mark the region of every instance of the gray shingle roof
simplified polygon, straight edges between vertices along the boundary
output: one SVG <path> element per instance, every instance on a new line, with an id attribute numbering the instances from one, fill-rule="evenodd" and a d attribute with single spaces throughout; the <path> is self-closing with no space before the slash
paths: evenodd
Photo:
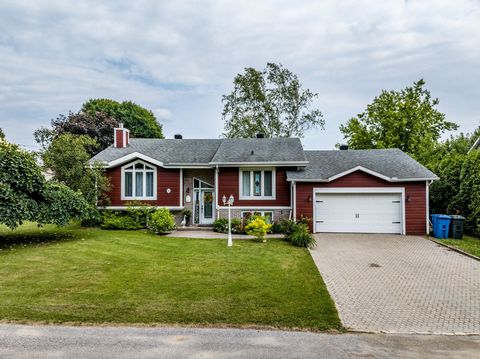
<path id="1" fill-rule="evenodd" d="M 222 141 L 221 139 L 153 139 L 131 138 L 128 146 L 124 148 L 115 148 L 111 146 L 94 156 L 90 161 L 110 162 L 133 153 L 138 152 L 166 164 L 205 164 L 209 163 L 217 151 Z"/>
<path id="2" fill-rule="evenodd" d="M 119 159 L 127 155 L 137 152 L 152 158 L 165 164 L 203 164 L 242 163 L 283 162 L 306 163 L 306 158 L 299 138 L 225 139 L 149 139 L 131 138 L 128 146 L 124 148 L 115 148 L 111 146 L 94 156 L 90 161 L 109 162 Z"/>
<path id="3" fill-rule="evenodd" d="M 342 150 L 320 151 L 305 151 L 306 156 L 309 163 L 302 171 L 287 171 L 287 180 L 328 180 L 329 178 L 360 166 L 395 180 L 406 180 L 418 178 L 425 179 L 437 179 L 436 175 L 420 164 L 405 153 L 398 149 L 382 149 L 378 150 Z"/>
<path id="4" fill-rule="evenodd" d="M 226 163 L 232 163 L 285 162 L 307 162 L 300 139 L 296 138 L 249 138 L 247 139 L 224 139 L 221 144 L 217 152 L 211 162 L 215 164 Z"/>

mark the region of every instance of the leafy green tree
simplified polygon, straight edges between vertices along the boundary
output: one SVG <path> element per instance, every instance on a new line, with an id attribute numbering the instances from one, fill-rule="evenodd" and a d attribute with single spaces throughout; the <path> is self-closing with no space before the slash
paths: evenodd
<path id="1" fill-rule="evenodd" d="M 96 205 L 99 200 L 103 205 L 107 200 L 104 194 L 109 190 L 109 181 L 100 165 L 90 166 L 89 161 L 91 156 L 88 149 L 97 148 L 98 144 L 96 140 L 86 135 L 74 135 L 69 133 L 65 133 L 55 138 L 43 154 L 42 157 L 45 168 L 52 170 L 54 174 L 54 179 L 65 184 L 75 191 L 81 192 L 90 204 Z"/>
<path id="2" fill-rule="evenodd" d="M 267 137 L 303 137 L 306 131 L 317 126 L 323 128 L 324 122 L 321 112 L 317 109 L 311 109 L 312 104 L 318 94 L 312 92 L 308 89 L 303 89 L 296 74 L 283 67 L 281 64 L 267 63 L 266 69 L 260 71 L 248 66 L 243 74 L 238 74 L 234 79 L 234 89 L 230 94 L 222 96 L 223 108 L 222 117 L 225 123 L 223 136 L 231 138 L 250 138 L 255 137 L 257 133 L 262 133 Z"/>
<path id="3" fill-rule="evenodd" d="M 86 102 L 78 113 L 71 112 L 67 115 L 60 115 L 51 121 L 51 128 L 47 128 L 43 127 L 35 131 L 34 135 L 35 139 L 41 146 L 44 152 L 56 137 L 67 133 L 79 135 L 87 135 L 93 138 L 97 141 L 99 146 L 86 148 L 91 156 L 113 144 L 113 129 L 122 123 L 129 129 L 132 137 L 145 138 L 163 138 L 162 126 L 158 123 L 152 112 L 129 101 L 120 103 L 113 100 L 105 99 L 93 99 Z"/>
<path id="4" fill-rule="evenodd" d="M 98 112 L 94 114 L 82 112 L 74 113 L 70 112 L 67 116 L 61 114 L 55 119 L 51 121 L 52 128 L 41 128 L 34 132 L 34 136 L 36 140 L 41 146 L 43 151 L 47 149 L 55 138 L 64 134 L 85 135 L 89 136 L 97 141 L 97 145 L 87 147 L 88 152 L 91 156 L 104 149 L 113 143 L 113 129 L 119 125 L 118 120 L 102 112 Z"/>
<path id="5" fill-rule="evenodd" d="M 446 121 L 445 115 L 435 108 L 439 103 L 439 99 L 431 97 L 430 91 L 424 89 L 425 82 L 420 80 L 400 91 L 384 91 L 369 104 L 364 112 L 352 118 L 345 124 L 340 126 L 340 130 L 351 149 L 359 149 L 398 148 L 420 160 L 422 155 L 432 149 L 440 137 L 445 131 L 458 129 L 455 123 Z"/>
<path id="6" fill-rule="evenodd" d="M 152 112 L 130 101 L 119 102 L 109 99 L 92 99 L 83 104 L 82 111 L 91 115 L 94 115 L 100 112 L 116 119 L 129 129 L 133 137 L 142 138 L 164 138 L 162 127 L 158 122 Z"/>
<path id="7" fill-rule="evenodd" d="M 46 182 L 33 154 L 22 150 L 16 145 L 0 140 L 0 222 L 13 229 L 25 221 L 35 221 L 40 224 L 53 223 L 63 226 L 73 219 L 83 219 L 91 216 L 92 209 L 79 193 L 75 192 L 66 186 L 52 182 Z"/>
<path id="8" fill-rule="evenodd" d="M 473 134 L 460 134 L 456 136 L 452 136 L 447 140 L 436 144 L 434 148 L 425 158 L 427 159 L 424 164 L 439 176 L 439 180 L 433 182 L 430 187 L 430 205 L 431 213 L 461 214 L 467 218 L 465 229 L 467 233 L 480 235 L 480 209 L 480 151 L 476 151 L 468 152 L 471 147 L 480 134 L 480 127 Z"/>
<path id="9" fill-rule="evenodd" d="M 0 140 L 4 140 L 5 139 L 5 135 L 2 129 L 0 127 Z"/>

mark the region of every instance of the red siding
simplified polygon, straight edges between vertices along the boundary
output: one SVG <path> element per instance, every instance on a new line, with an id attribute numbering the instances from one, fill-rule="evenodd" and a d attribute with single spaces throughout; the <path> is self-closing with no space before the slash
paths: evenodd
<path id="1" fill-rule="evenodd" d="M 140 200 L 143 202 L 158 206 L 180 206 L 180 169 L 166 169 L 161 167 L 157 167 L 157 200 Z M 111 201 L 110 206 L 124 206 L 127 201 L 121 200 L 121 166 L 107 170 L 107 175 L 110 179 L 111 184 L 111 188 L 109 195 Z M 171 188 L 171 193 L 166 192 L 167 188 Z"/>
<path id="2" fill-rule="evenodd" d="M 355 172 L 328 183 L 310 183 L 304 182 L 296 183 L 296 213 L 297 217 L 304 216 L 311 217 L 313 216 L 313 188 L 328 187 L 405 187 L 405 198 L 410 195 L 410 201 L 405 203 L 406 231 L 408 235 L 423 235 L 426 231 L 426 184 L 424 181 L 418 182 L 388 182 L 360 171 Z M 312 201 L 309 201 L 309 195 L 312 199 Z"/>
<path id="3" fill-rule="evenodd" d="M 239 200 L 239 168 L 222 167 L 219 172 L 218 181 L 218 204 L 223 206 L 222 199 L 223 195 L 229 196 L 232 193 L 235 199 L 234 206 L 290 206 L 290 183 L 286 181 L 286 168 L 276 168 L 276 200 Z"/>

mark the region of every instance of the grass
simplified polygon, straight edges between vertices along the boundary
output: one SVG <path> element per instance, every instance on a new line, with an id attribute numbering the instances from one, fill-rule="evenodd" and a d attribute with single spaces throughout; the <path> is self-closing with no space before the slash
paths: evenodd
<path id="1" fill-rule="evenodd" d="M 480 258 L 480 239 L 476 237 L 464 235 L 462 239 L 444 239 L 440 240 L 436 239 L 436 241 L 455 247 L 468 253 L 476 256 Z"/>
<path id="2" fill-rule="evenodd" d="M 13 231 L 0 227 L 0 319 L 6 321 L 38 321 L 51 323 L 168 324 L 211 326 L 268 327 L 315 330 L 341 329 L 341 325 L 333 302 L 307 250 L 294 247 L 279 239 L 269 239 L 267 243 L 237 240 L 232 248 L 228 248 L 222 239 L 187 239 L 160 237 L 141 231 L 109 231 L 71 226 L 62 229 L 50 226 L 39 229 L 32 223 Z"/>

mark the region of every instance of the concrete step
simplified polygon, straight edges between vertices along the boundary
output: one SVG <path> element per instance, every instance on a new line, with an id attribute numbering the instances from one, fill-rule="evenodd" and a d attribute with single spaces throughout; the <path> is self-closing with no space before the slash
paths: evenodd
<path id="1" fill-rule="evenodd" d="M 197 225 L 193 226 L 189 226 L 182 228 L 184 227 L 179 226 L 177 227 L 177 231 L 213 231 L 213 226 L 201 225 Z"/>

